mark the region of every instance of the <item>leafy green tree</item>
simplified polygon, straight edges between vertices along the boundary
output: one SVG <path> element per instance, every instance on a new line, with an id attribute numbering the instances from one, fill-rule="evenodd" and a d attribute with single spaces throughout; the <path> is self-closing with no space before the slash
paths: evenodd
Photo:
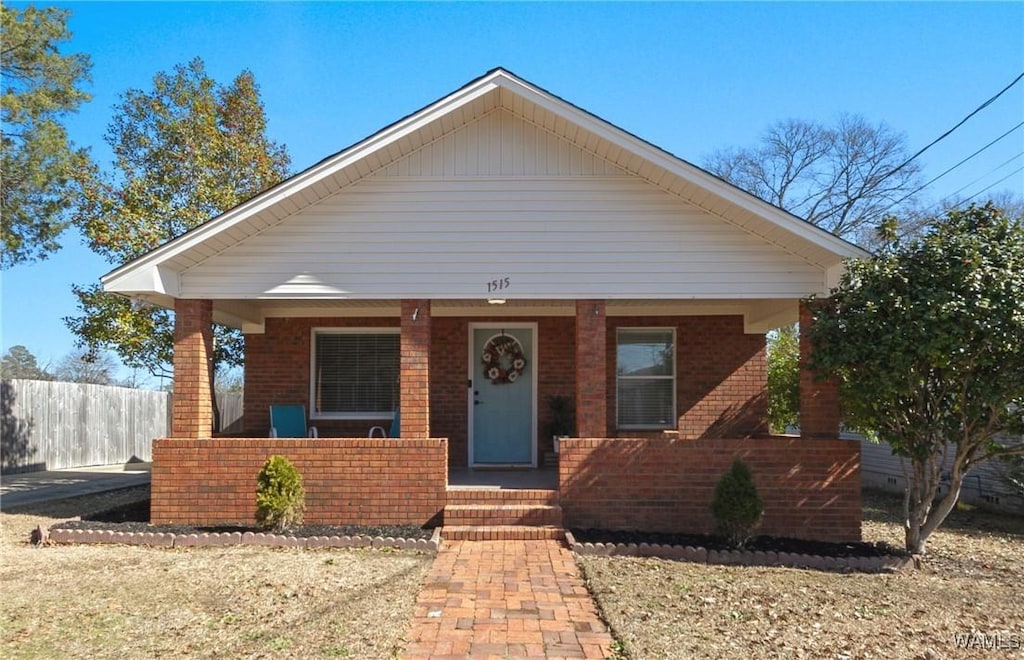
<path id="1" fill-rule="evenodd" d="M 768 415 L 770 430 L 775 433 L 784 433 L 788 427 L 798 424 L 799 408 L 799 338 L 797 325 L 789 325 L 769 333 L 767 344 Z"/>
<path id="2" fill-rule="evenodd" d="M 908 485 L 905 497 L 905 540 L 908 551 L 923 554 L 927 538 L 944 520 L 957 501 L 965 473 L 979 463 L 1000 457 L 1024 454 L 1024 443 L 1014 439 L 1024 428 L 1024 228 L 991 205 L 950 212 L 916 238 L 901 242 L 890 232 L 888 246 L 871 259 L 853 262 L 830 298 L 816 313 L 810 336 L 815 352 L 812 366 L 820 373 L 841 377 L 845 423 L 888 442 L 906 466 Z M 948 477 L 948 490 L 940 495 L 940 486 Z M 951 467 L 944 476 L 946 459 Z"/>
<path id="3" fill-rule="evenodd" d="M 872 125 L 859 115 L 844 115 L 832 126 L 804 120 L 791 119 L 777 122 L 769 127 L 756 147 L 727 149 L 714 152 L 704 165 L 707 169 L 737 186 L 838 236 L 870 243 L 874 229 L 893 206 L 914 200 L 912 194 L 918 187 L 920 169 L 916 161 L 909 162 L 905 137 L 885 124 Z"/>
<path id="4" fill-rule="evenodd" d="M 5 379 L 48 380 L 53 380 L 53 375 L 39 365 L 36 356 L 23 345 L 13 345 L 0 359 L 0 376 Z"/>
<path id="5" fill-rule="evenodd" d="M 285 148 L 267 137 L 264 110 L 253 74 L 245 70 L 228 85 L 219 85 L 207 75 L 201 58 L 154 76 L 152 90 L 130 89 L 122 95 L 105 138 L 115 154 L 115 175 L 88 176 L 76 218 L 92 249 L 116 266 L 132 260 L 246 200 L 286 177 L 289 161 Z M 77 335 L 79 344 L 94 352 L 105 349 L 113 350 L 128 367 L 145 369 L 157 376 L 169 376 L 173 344 L 173 312 L 105 293 L 99 285 L 73 286 L 81 315 L 64 319 L 67 325 Z M 242 340 L 237 332 L 215 325 L 215 361 L 220 365 L 239 365 L 242 359 Z"/>
<path id="6" fill-rule="evenodd" d="M 34 8 L 17 9 L 0 5 L 2 20 L 0 74 L 2 81 L 2 119 L 0 197 L 0 269 L 43 258 L 60 247 L 58 238 L 68 225 L 68 215 L 76 199 L 74 178 L 88 169 L 88 155 L 84 149 L 75 149 L 69 140 L 61 120 L 91 98 L 80 87 L 89 80 L 90 59 L 84 54 L 61 54 L 58 49 L 72 37 L 66 26 L 70 11 L 53 8 Z"/>

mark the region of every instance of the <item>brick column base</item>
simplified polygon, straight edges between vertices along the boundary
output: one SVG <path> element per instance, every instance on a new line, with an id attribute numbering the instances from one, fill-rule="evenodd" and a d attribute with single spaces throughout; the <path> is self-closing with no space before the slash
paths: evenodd
<path id="1" fill-rule="evenodd" d="M 213 350 L 212 315 L 212 300 L 176 299 L 175 307 L 174 349 L 173 353 L 174 383 L 172 419 L 172 433 L 174 437 L 189 438 L 210 438 L 213 431 L 213 414 L 211 385 Z"/>
<path id="2" fill-rule="evenodd" d="M 840 411 L 839 384 L 837 378 L 819 379 L 809 367 L 811 354 L 813 349 L 807 333 L 813 322 L 813 307 L 802 301 L 799 314 L 800 330 L 799 342 L 800 354 L 800 369 L 799 378 L 800 400 L 799 420 L 802 438 L 838 438 L 841 415 Z"/>
<path id="3" fill-rule="evenodd" d="M 429 357 L 431 338 L 431 309 L 429 300 L 401 300 L 401 324 L 400 401 L 401 420 L 400 425 L 400 435 L 404 438 L 430 438 Z"/>
<path id="4" fill-rule="evenodd" d="M 604 300 L 576 300 L 576 417 L 578 438 L 602 438 L 608 436 L 607 409 L 607 399 L 606 306 Z"/>

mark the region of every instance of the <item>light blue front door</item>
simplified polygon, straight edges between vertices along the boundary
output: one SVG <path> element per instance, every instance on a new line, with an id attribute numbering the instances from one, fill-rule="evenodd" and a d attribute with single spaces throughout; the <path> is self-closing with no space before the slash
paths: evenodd
<path id="1" fill-rule="evenodd" d="M 533 459 L 534 427 L 534 376 L 536 372 L 533 359 L 534 332 L 532 328 L 515 327 L 511 328 L 473 328 L 473 355 L 472 398 L 471 402 L 473 463 L 477 465 L 504 465 L 515 464 L 532 465 Z"/>

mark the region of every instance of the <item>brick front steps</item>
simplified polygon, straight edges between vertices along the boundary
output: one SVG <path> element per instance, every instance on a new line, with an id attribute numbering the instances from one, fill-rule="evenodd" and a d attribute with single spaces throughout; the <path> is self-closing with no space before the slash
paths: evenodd
<path id="1" fill-rule="evenodd" d="M 650 557 L 709 564 L 752 566 L 771 566 L 825 570 L 848 570 L 873 573 L 908 570 L 915 567 L 915 558 L 892 555 L 869 557 L 837 557 L 766 551 L 728 550 L 711 550 L 701 547 L 640 543 L 578 543 L 572 533 L 567 531 L 564 537 L 571 551 L 580 555 L 603 556 L 627 556 Z"/>
<path id="2" fill-rule="evenodd" d="M 431 539 L 398 539 L 390 537 L 348 536 L 324 536 L 302 537 L 250 532 L 183 534 L 140 532 L 117 532 L 110 530 L 98 530 L 51 528 L 44 539 L 52 543 L 103 543 L 129 545 L 142 545 L 162 547 L 201 547 L 235 545 L 248 545 L 276 547 L 323 548 L 379 548 L 386 547 L 436 553 L 441 542 L 439 530 L 435 530 Z"/>
<path id="3" fill-rule="evenodd" d="M 447 503 L 444 514 L 444 525 L 440 535 L 446 540 L 562 540 L 566 534 L 562 526 L 562 510 L 558 503 L 558 491 L 542 489 L 502 489 L 450 487 L 447 492 Z"/>

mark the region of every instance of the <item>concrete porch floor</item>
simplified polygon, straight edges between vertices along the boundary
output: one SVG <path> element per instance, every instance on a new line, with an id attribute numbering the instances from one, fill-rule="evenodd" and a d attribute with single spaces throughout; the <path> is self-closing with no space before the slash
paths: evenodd
<path id="1" fill-rule="evenodd" d="M 483 488 L 499 490 L 518 489 L 532 489 L 557 490 L 559 485 L 557 468 L 499 470 L 460 468 L 450 468 L 448 476 L 448 489 L 479 489 Z"/>

